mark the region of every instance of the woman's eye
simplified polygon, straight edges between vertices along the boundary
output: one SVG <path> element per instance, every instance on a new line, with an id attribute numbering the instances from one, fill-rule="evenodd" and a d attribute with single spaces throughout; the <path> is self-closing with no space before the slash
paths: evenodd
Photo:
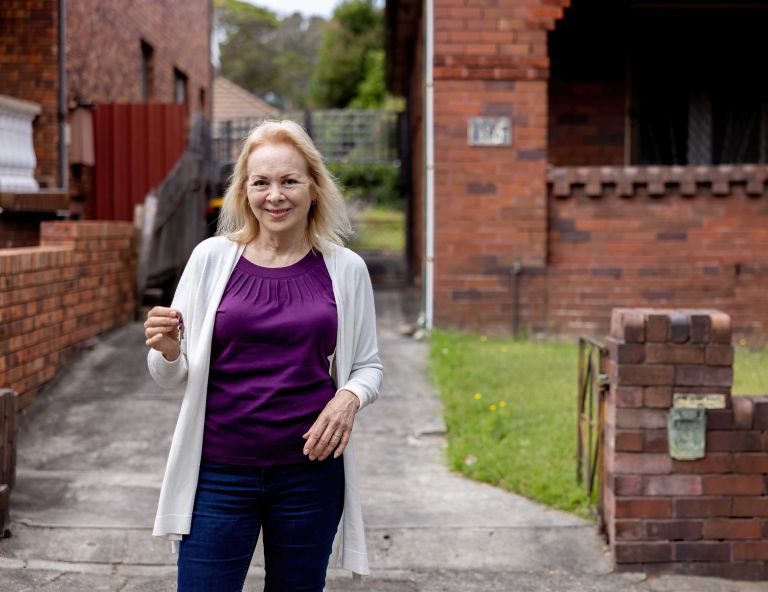
<path id="1" fill-rule="evenodd" d="M 285 179 L 285 183 L 289 185 L 292 185 L 298 182 L 294 179 L 287 179 L 286 181 Z"/>

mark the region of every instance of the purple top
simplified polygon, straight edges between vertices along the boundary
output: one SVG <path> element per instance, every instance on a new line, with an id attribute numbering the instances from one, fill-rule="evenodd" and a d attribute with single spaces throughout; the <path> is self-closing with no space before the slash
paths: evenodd
<path id="1" fill-rule="evenodd" d="M 331 279 L 321 254 L 311 250 L 303 259 L 287 267 L 271 268 L 259 266 L 241 256 L 232 272 L 218 308 L 213 330 L 202 457 L 206 461 L 227 464 L 264 466 L 309 461 L 302 453 L 305 441 L 302 437 L 337 390 L 329 373 L 329 358 L 336 348 L 337 314 Z"/>

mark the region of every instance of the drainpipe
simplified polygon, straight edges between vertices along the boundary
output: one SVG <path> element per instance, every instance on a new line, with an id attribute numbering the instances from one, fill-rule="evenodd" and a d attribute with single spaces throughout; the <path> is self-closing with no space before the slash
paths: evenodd
<path id="1" fill-rule="evenodd" d="M 425 77 L 426 81 L 425 96 L 425 139 L 426 143 L 425 216 L 425 264 L 424 271 L 425 303 L 425 328 L 428 332 L 433 328 L 434 310 L 434 170 L 435 166 L 434 149 L 434 87 L 433 72 L 434 50 L 434 0 L 425 0 Z"/>
<path id="2" fill-rule="evenodd" d="M 59 186 L 66 191 L 68 188 L 68 165 L 66 135 L 67 121 L 67 107 L 66 103 L 67 97 L 66 63 L 66 4 L 67 0 L 59 0 L 58 5 L 58 59 L 59 81 L 58 113 L 59 133 Z"/>
<path id="3" fill-rule="evenodd" d="M 520 330 L 520 299 L 519 292 L 520 276 L 522 273 L 522 265 L 520 259 L 516 258 L 511 271 L 513 304 L 512 317 L 512 334 L 514 338 L 517 338 Z"/>

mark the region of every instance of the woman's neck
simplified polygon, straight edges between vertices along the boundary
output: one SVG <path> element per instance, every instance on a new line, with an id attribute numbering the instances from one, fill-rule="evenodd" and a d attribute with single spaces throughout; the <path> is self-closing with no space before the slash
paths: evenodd
<path id="1" fill-rule="evenodd" d="M 267 263 L 271 262 L 275 263 L 288 261 L 297 260 L 304 256 L 311 247 L 305 235 L 289 237 L 283 236 L 270 235 L 262 231 L 247 246 L 252 254 L 257 254 L 259 259 Z"/>

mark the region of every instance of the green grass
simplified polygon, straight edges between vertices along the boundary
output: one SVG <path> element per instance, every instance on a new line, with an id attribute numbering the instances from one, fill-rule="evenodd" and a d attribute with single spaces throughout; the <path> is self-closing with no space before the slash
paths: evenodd
<path id="1" fill-rule="evenodd" d="M 733 395 L 768 395 L 768 348 L 760 350 L 751 350 L 741 346 L 737 346 L 735 355 Z"/>
<path id="2" fill-rule="evenodd" d="M 356 229 L 358 236 L 350 245 L 353 249 L 380 250 L 390 250 L 403 251 L 405 243 L 405 216 L 403 211 L 376 207 L 367 209 L 362 214 Z"/>
<path id="3" fill-rule="evenodd" d="M 498 486 L 551 506 L 586 517 L 590 516 L 585 492 L 575 479 L 576 461 L 576 390 L 578 351 L 577 342 L 538 342 L 523 340 L 499 339 L 452 331 L 433 330 L 430 343 L 431 371 L 444 405 L 448 444 L 446 453 L 449 466 L 471 478 Z M 736 347 L 734 394 L 768 394 L 768 349 L 757 351 Z"/>
<path id="4" fill-rule="evenodd" d="M 575 480 L 577 344 L 568 342 L 540 342 L 490 338 L 458 332 L 434 330 L 431 337 L 430 356 L 433 376 L 443 401 L 448 435 L 447 459 L 451 468 L 468 476 L 521 494 L 548 505 L 584 516 L 589 516 L 586 494 Z"/>

